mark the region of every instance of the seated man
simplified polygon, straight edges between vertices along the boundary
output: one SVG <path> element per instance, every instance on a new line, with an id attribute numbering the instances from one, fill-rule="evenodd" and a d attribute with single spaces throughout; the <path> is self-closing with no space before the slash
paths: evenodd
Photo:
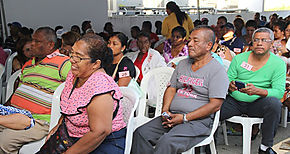
<path id="1" fill-rule="evenodd" d="M 234 34 L 234 25 L 228 22 L 228 23 L 224 24 L 226 25 L 221 26 L 222 30 L 222 37 L 219 42 L 221 45 L 225 45 L 227 47 L 236 54 L 238 54 L 242 52 L 244 47 L 244 43 L 242 39 Z"/>
<path id="2" fill-rule="evenodd" d="M 226 99 L 221 108 L 221 121 L 237 115 L 246 114 L 250 117 L 260 117 L 264 118 L 262 126 L 262 143 L 259 150 L 259 154 L 272 154 L 276 153 L 271 148 L 273 145 L 273 140 L 280 118 L 281 106 L 281 102 L 279 101 L 283 96 L 285 88 L 286 74 L 286 68 L 285 63 L 271 52 L 269 52 L 274 39 L 274 34 L 269 28 L 258 28 L 253 34 L 253 51 L 243 53 L 234 57 L 228 70 L 228 76 L 230 81 L 229 90 L 229 94 Z M 235 81 L 240 81 L 246 84 L 245 89 L 235 84 Z"/>
<path id="3" fill-rule="evenodd" d="M 174 154 L 184 152 L 188 150 L 206 138 L 210 134 L 213 121 L 213 113 L 219 110 L 226 95 L 229 81 L 224 68 L 218 61 L 211 56 L 211 49 L 214 43 L 215 39 L 214 31 L 209 26 L 201 26 L 195 28 L 190 35 L 190 40 L 188 44 L 189 52 L 189 58 L 180 61 L 171 78 L 170 85 L 166 90 L 164 95 L 162 111 L 167 113 L 170 117 L 161 116 L 154 119 L 137 129 L 134 133 L 132 149 L 131 153 L 135 154 L 142 153 L 150 154 L 151 153 L 157 154 L 170 153 Z"/>
<path id="4" fill-rule="evenodd" d="M 18 153 L 18 150 L 25 144 L 42 139 L 42 138 L 48 134 L 50 116 L 52 101 L 52 96 L 55 90 L 61 83 L 65 81 L 66 77 L 71 65 L 69 61 L 69 57 L 60 54 L 58 50 L 55 49 L 56 37 L 54 30 L 48 27 L 41 27 L 35 31 L 32 37 L 32 49 L 34 58 L 25 63 L 22 69 L 22 73 L 20 79 L 20 84 L 11 98 L 11 101 L 6 103 L 14 107 L 32 112 L 35 123 L 34 127 L 27 130 L 20 130 L 16 131 L 5 127 L 0 127 L 0 153 Z"/>

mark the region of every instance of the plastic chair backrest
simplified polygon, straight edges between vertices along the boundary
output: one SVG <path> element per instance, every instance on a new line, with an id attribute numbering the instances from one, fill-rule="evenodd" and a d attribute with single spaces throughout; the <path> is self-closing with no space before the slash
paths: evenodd
<path id="1" fill-rule="evenodd" d="M 50 130 L 56 126 L 61 115 L 60 110 L 60 97 L 63 90 L 65 86 L 65 82 L 61 84 L 60 84 L 55 91 L 53 95 L 52 102 L 51 113 L 50 126 L 49 130 Z"/>
<path id="2" fill-rule="evenodd" d="M 179 62 L 180 61 L 184 59 L 188 58 L 188 56 L 181 56 L 179 57 L 173 58 L 172 60 L 167 63 L 167 66 L 171 67 L 171 63 L 174 63 L 176 66 Z"/>
<path id="3" fill-rule="evenodd" d="M 3 80 L 2 79 L 4 72 L 5 67 L 1 64 L 0 65 L 0 102 L 2 99 L 1 100 L 2 94 L 2 88 L 3 90 L 2 86 L 2 82 Z M 3 103 L 4 103 L 4 102 L 3 101 Z"/>
<path id="4" fill-rule="evenodd" d="M 10 49 L 3 49 L 7 54 L 9 57 L 12 53 L 12 50 Z"/>
<path id="5" fill-rule="evenodd" d="M 13 59 L 17 56 L 17 52 L 14 53 L 7 58 L 5 65 L 5 71 L 6 77 L 6 81 L 8 81 L 8 80 L 11 75 L 12 71 L 12 67 Z"/>
<path id="6" fill-rule="evenodd" d="M 144 92 L 144 96 L 142 96 L 143 101 L 140 101 L 140 103 L 138 109 L 138 114 L 145 115 L 146 103 L 146 97 L 151 95 L 153 95 L 149 93 L 149 89 L 155 89 L 157 93 L 155 116 L 155 117 L 160 115 L 163 101 L 163 96 L 166 89 L 168 85 L 171 78 L 172 72 L 173 74 L 174 69 L 170 67 L 161 67 L 150 70 L 148 73 L 147 72 L 144 76 L 141 82 L 141 86 L 140 87 L 143 92 Z M 151 82 L 155 82 L 154 87 L 149 87 L 149 86 Z M 145 102 L 144 100 L 145 98 Z"/>
<path id="7" fill-rule="evenodd" d="M 135 80 L 137 81 L 138 78 L 140 74 L 140 71 L 138 67 L 136 65 L 135 67 L 136 73 Z"/>
<path id="8" fill-rule="evenodd" d="M 14 84 L 17 78 L 20 77 L 21 73 L 21 70 L 18 70 L 12 74 L 8 80 L 7 85 L 6 93 L 6 97 L 5 101 L 6 103 L 14 92 Z"/>
<path id="9" fill-rule="evenodd" d="M 134 129 L 135 128 L 134 117 L 134 112 L 136 111 L 139 101 L 139 97 L 137 93 L 135 93 L 135 92 L 132 88 L 128 87 L 120 87 L 120 89 L 123 95 L 123 99 L 121 100 L 125 100 L 127 104 L 131 104 L 129 105 L 131 108 L 128 115 L 130 116 L 128 118 L 127 129 L 126 137 L 125 152 L 123 153 L 128 154 L 130 153 L 132 141 Z M 122 104 L 123 106 L 123 110 L 127 107 Z M 127 110 L 129 110 L 128 108 Z"/>

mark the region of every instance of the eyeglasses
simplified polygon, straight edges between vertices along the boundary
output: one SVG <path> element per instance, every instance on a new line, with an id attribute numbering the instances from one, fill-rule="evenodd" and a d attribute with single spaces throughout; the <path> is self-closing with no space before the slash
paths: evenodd
<path id="1" fill-rule="evenodd" d="M 259 43 L 258 42 L 262 41 L 262 43 L 265 43 L 272 42 L 272 40 L 263 38 L 264 39 L 260 39 L 256 38 L 257 39 L 253 39 L 254 44 L 255 43 Z"/>
<path id="2" fill-rule="evenodd" d="M 93 58 L 84 58 L 77 56 L 73 56 L 71 52 L 69 55 L 70 59 L 74 60 L 77 64 L 78 63 L 82 61 L 83 60 L 89 60 Z"/>

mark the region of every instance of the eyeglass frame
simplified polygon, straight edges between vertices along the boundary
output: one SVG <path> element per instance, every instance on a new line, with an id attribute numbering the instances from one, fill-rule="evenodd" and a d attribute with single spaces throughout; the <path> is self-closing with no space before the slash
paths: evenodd
<path id="1" fill-rule="evenodd" d="M 69 51 L 69 55 L 70 59 L 74 60 L 77 64 L 78 63 L 82 61 L 83 60 L 90 60 L 93 58 L 85 58 L 77 56 L 73 56 L 71 51 L 70 53 Z M 78 58 L 78 60 L 74 59 L 77 58 Z"/>
<path id="2" fill-rule="evenodd" d="M 260 39 L 256 38 L 254 40 L 253 38 L 253 43 L 257 43 L 261 41 L 263 43 L 273 42 L 271 41 L 273 40 L 264 38 Z"/>

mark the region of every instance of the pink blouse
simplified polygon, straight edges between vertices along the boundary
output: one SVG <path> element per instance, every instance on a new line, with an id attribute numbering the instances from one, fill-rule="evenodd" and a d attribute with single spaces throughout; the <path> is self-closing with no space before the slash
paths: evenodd
<path id="1" fill-rule="evenodd" d="M 80 138 L 90 131 L 88 118 L 87 107 L 91 102 L 92 98 L 95 96 L 104 94 L 109 93 L 111 94 L 114 101 L 114 111 L 115 111 L 117 104 L 120 100 L 122 98 L 122 94 L 118 86 L 112 78 L 106 74 L 102 72 L 96 72 L 90 76 L 88 80 L 80 87 L 74 89 L 72 93 L 71 92 L 74 82 L 73 84 L 74 77 L 71 71 L 70 71 L 67 76 L 65 87 L 62 93 L 60 105 L 62 114 L 66 115 L 65 116 L 65 123 L 67 127 L 68 134 L 72 137 L 76 137 Z M 119 108 L 116 116 L 112 122 L 112 132 L 117 131 L 127 126 L 123 119 L 122 109 L 122 105 L 123 104 L 119 103 Z"/>

